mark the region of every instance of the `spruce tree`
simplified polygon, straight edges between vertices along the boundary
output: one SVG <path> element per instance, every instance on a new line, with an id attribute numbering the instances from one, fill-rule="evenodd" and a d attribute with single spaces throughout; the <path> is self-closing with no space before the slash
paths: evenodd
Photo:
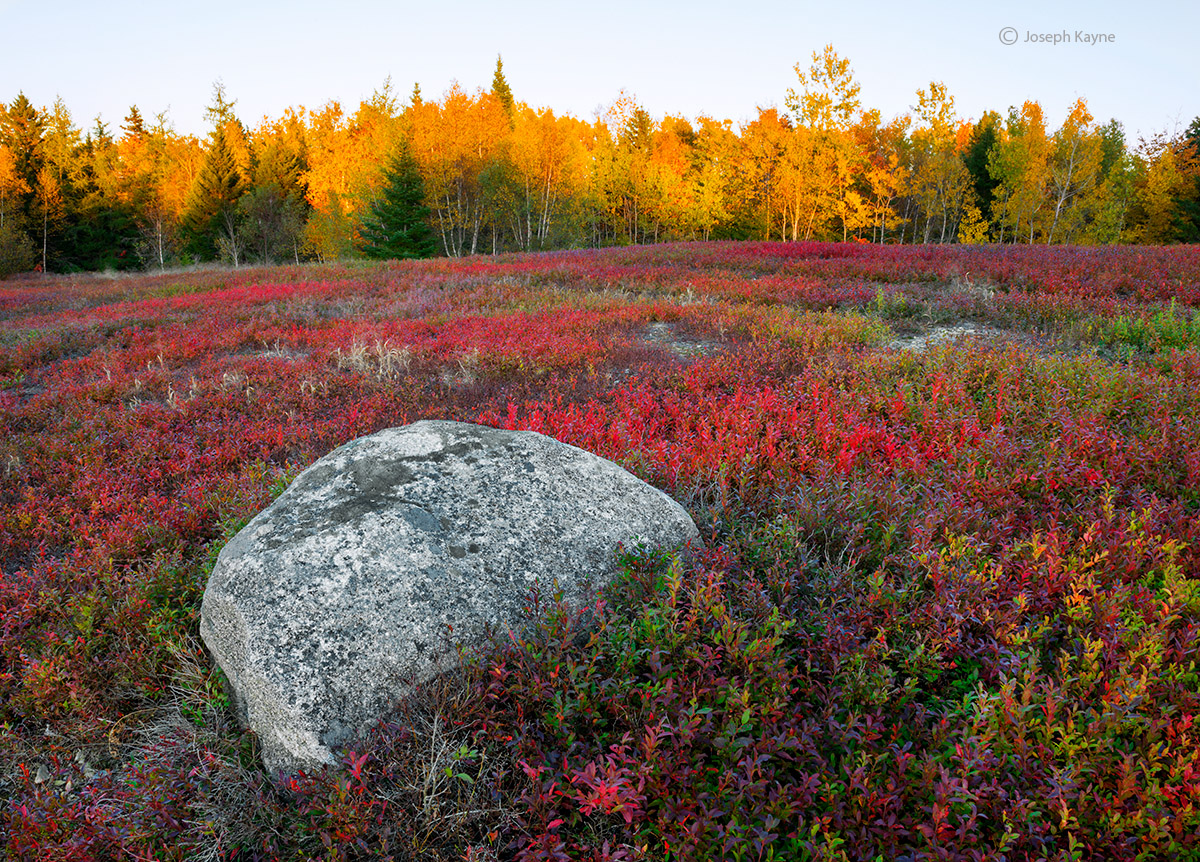
<path id="1" fill-rule="evenodd" d="M 429 208 L 424 205 L 424 187 L 418 164 L 406 141 L 402 140 L 392 157 L 385 172 L 385 185 L 380 198 L 372 205 L 370 213 L 361 228 L 362 250 L 368 257 L 376 259 L 404 259 L 430 257 L 437 251 L 437 243 L 428 223 Z"/>
<path id="2" fill-rule="evenodd" d="M 217 256 L 221 238 L 234 236 L 239 215 L 237 204 L 246 190 L 247 184 L 227 140 L 224 126 L 218 125 L 212 134 L 211 143 L 203 164 L 190 193 L 183 219 L 183 226 L 189 252 L 201 259 L 211 259 Z"/>
<path id="3" fill-rule="evenodd" d="M 18 221 L 12 218 L 0 221 L 0 281 L 10 275 L 27 271 L 33 267 L 37 259 L 37 253 L 31 238 L 18 227 Z"/>
<path id="4" fill-rule="evenodd" d="M 989 156 L 999 140 L 1003 121 L 998 113 L 992 111 L 986 113 L 974 126 L 968 143 L 962 155 L 963 162 L 969 174 L 981 214 L 986 222 L 992 218 L 992 203 L 999 181 L 992 177 L 988 169 Z"/>
<path id="5" fill-rule="evenodd" d="M 511 125 L 514 119 L 515 105 L 514 97 L 503 73 L 502 58 L 498 55 L 492 86 L 492 94 L 500 103 Z"/>
<path id="6" fill-rule="evenodd" d="M 0 145 L 8 150 L 13 159 L 13 166 L 24 187 L 20 197 L 20 212 L 32 222 L 35 191 L 38 185 L 38 176 L 45 162 L 47 119 L 44 113 L 37 110 L 22 92 L 0 114 Z"/>
<path id="7" fill-rule="evenodd" d="M 1180 243 L 1200 243 L 1200 170 L 1195 169 L 1200 166 L 1200 117 L 1196 117 L 1192 122 L 1183 136 L 1178 147 L 1184 166 L 1185 177 L 1181 178 L 1174 200 L 1177 212 L 1175 220 L 1175 237 Z"/>
<path id="8" fill-rule="evenodd" d="M 147 133 L 143 118 L 136 104 L 131 106 L 127 115 L 124 119 L 121 129 L 125 133 L 124 137 L 139 140 L 145 138 Z"/>
<path id="9" fill-rule="evenodd" d="M 243 219 L 242 225 L 250 254 L 261 262 L 269 263 L 290 257 L 298 263 L 300 239 L 307 213 L 301 172 L 305 169 L 302 156 L 292 147 L 280 140 L 273 140 L 266 144 L 257 154 L 252 188 L 240 199 L 239 209 Z"/>

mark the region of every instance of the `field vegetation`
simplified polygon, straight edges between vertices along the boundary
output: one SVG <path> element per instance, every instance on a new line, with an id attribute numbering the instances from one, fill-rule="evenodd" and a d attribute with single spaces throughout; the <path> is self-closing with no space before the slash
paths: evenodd
<path id="1" fill-rule="evenodd" d="M 16 860 L 516 859 L 529 860 L 1200 859 L 1200 837 L 1200 252 L 1195 247 L 891 246 L 792 242 L 681 244 L 474 258 L 9 280 L 0 286 L 0 827 L 4 856 Z M 538 431 L 614 460 L 684 503 L 700 526 L 705 546 L 689 559 L 629 547 L 618 582 L 598 599 L 587 628 L 546 590 L 530 596 L 526 628 L 502 634 L 344 751 L 338 768 L 286 778 L 263 773 L 253 737 L 234 724 L 221 677 L 198 640 L 199 600 L 217 550 L 304 466 L 348 439 L 422 418 L 447 418 Z"/>

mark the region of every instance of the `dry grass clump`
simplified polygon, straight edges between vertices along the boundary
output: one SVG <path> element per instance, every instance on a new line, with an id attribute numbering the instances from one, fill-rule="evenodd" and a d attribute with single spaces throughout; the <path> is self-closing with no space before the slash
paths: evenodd
<path id="1" fill-rule="evenodd" d="M 394 380 L 399 378 L 409 369 L 412 357 L 411 350 L 406 346 L 393 346 L 390 341 L 376 339 L 373 345 L 355 340 L 345 352 L 340 347 L 334 350 L 335 365 L 340 369 L 349 369 L 379 380 Z"/>

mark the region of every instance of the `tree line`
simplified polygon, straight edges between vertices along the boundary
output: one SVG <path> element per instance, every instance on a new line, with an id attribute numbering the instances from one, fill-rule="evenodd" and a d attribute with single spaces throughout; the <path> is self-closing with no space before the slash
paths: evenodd
<path id="1" fill-rule="evenodd" d="M 116 131 L 99 119 L 87 132 L 77 127 L 61 98 L 48 108 L 36 108 L 22 93 L 0 107 L 0 275 L 36 268 L 56 271 L 157 268 L 215 260 L 231 263 L 469 254 L 698 239 L 838 240 L 883 243 L 1175 243 L 1200 241 L 1200 117 L 1183 132 L 1157 134 L 1131 145 L 1120 122 L 1098 123 L 1080 98 L 1053 132 L 1036 100 L 970 120 L 960 118 L 944 83 L 918 90 L 915 110 L 885 122 L 878 110 L 863 108 L 850 63 L 828 46 L 799 65 L 783 109 L 764 108 L 737 129 L 730 120 L 668 116 L 656 120 L 627 93 L 591 122 L 528 106 L 513 95 L 498 58 L 491 88 L 470 93 L 455 84 L 437 100 L 424 100 L 418 86 L 403 101 L 388 82 L 349 114 L 335 101 L 313 112 L 299 107 L 247 127 L 219 82 L 205 115 L 211 132 L 203 139 L 175 132 L 165 112 L 147 120 L 134 105 Z"/>

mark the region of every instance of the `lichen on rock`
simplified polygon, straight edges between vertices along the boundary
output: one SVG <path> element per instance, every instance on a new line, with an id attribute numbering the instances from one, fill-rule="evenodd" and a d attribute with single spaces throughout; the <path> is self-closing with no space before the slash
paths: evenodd
<path id="1" fill-rule="evenodd" d="M 201 636 L 229 680 L 233 704 L 242 722 L 258 734 L 267 768 L 289 773 L 333 762 L 331 749 L 366 731 L 414 684 L 451 668 L 457 659 L 453 644 L 478 644 L 488 627 L 517 626 L 530 589 L 553 584 L 571 607 L 581 607 L 615 575 L 617 548 L 637 542 L 676 548 L 698 540 L 698 529 L 680 505 L 612 462 L 533 432 L 516 432 L 446 421 L 423 421 L 354 440 L 314 463 L 222 549 L 205 591 L 201 614 Z"/>

